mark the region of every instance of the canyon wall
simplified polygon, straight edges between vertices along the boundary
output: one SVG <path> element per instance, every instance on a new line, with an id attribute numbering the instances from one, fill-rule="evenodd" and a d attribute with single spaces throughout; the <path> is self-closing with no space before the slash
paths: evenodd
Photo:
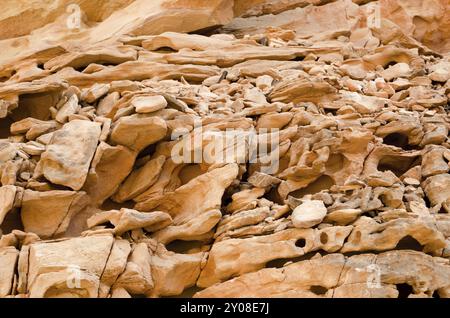
<path id="1" fill-rule="evenodd" d="M 222 0 L 6 1 L 0 16 L 0 240 L 0 297 L 20 298 L 82 297 L 89 298 L 168 297 L 312 297 L 317 298 L 450 297 L 450 144 L 449 140 L 450 58 L 449 0 L 250 0 Z"/>

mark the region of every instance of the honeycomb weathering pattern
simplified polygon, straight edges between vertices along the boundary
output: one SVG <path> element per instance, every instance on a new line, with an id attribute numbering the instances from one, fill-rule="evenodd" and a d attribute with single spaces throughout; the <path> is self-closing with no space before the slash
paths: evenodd
<path id="1" fill-rule="evenodd" d="M 0 230 L 0 298 L 80 297 L 110 298 L 182 296 L 187 297 L 365 297 L 450 297 L 450 146 L 449 142 L 450 54 L 449 0 L 404 1 L 254 0 L 145 1 L 141 0 L 87 1 L 19 1 L 0 14 Z"/>

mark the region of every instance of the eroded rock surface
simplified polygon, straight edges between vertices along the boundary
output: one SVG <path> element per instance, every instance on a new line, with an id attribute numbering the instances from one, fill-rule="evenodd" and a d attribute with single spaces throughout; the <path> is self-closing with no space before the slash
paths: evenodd
<path id="1" fill-rule="evenodd" d="M 448 0 L 427 1 L 273 0 L 156 1 L 130 0 L 98 1 L 95 7 L 88 1 L 69 1 L 84 12 L 78 28 L 67 30 L 67 1 L 50 2 L 32 0 L 0 13 L 0 230 L 0 297 L 43 298 L 58 297 L 109 298 L 188 296 L 201 297 L 450 297 L 450 153 L 449 134 L 450 62 Z"/>

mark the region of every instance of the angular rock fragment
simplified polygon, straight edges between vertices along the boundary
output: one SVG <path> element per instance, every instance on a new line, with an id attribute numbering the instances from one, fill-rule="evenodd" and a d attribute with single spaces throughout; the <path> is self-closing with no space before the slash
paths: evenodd
<path id="1" fill-rule="evenodd" d="M 129 116 L 120 118 L 115 124 L 111 134 L 111 142 L 122 145 L 139 152 L 146 147 L 162 139 L 166 135 L 167 129 L 167 125 L 165 121 L 158 117 L 143 117 Z"/>
<path id="2" fill-rule="evenodd" d="M 203 252 L 184 254 L 180 254 L 168 251 L 159 244 L 152 257 L 151 264 L 151 271 L 155 284 L 150 294 L 153 297 L 169 296 L 180 295 L 185 289 L 195 285 L 205 258 L 208 253 Z"/>
<path id="3" fill-rule="evenodd" d="M 4 220 L 6 216 L 12 209 L 13 208 L 16 195 L 16 191 L 17 191 L 15 186 L 7 185 L 8 186 L 4 186 L 0 187 L 0 226 Z"/>
<path id="4" fill-rule="evenodd" d="M 78 102 L 78 98 L 76 94 L 73 94 L 68 100 L 58 111 L 55 118 L 59 123 L 63 123 L 67 122 L 69 116 L 75 114 L 79 111 L 81 107 Z"/>
<path id="5" fill-rule="evenodd" d="M 137 113 L 149 113 L 157 111 L 162 109 L 166 107 L 167 103 L 166 99 L 162 96 L 141 96 L 134 98 L 131 103 L 134 106 Z"/>
<path id="6" fill-rule="evenodd" d="M 124 288 L 128 293 L 138 295 L 147 295 L 154 286 L 151 270 L 150 263 L 151 258 L 148 249 L 147 244 L 143 243 L 140 243 L 135 245 L 133 250 L 130 255 L 125 269 L 118 278 L 114 285 L 114 288 Z"/>
<path id="7" fill-rule="evenodd" d="M 18 260 L 19 252 L 16 248 L 12 247 L 4 247 L 0 249 L 0 297 L 5 297 L 11 294 L 14 288 L 15 272 L 16 265 Z"/>
<path id="8" fill-rule="evenodd" d="M 27 290 L 32 298 L 57 297 L 75 297 L 90 298 L 97 297 L 100 284 L 100 279 L 107 263 L 112 248 L 115 240 L 110 236 L 89 236 L 54 242 L 33 243 L 29 248 L 28 257 Z M 76 276 L 79 280 L 80 288 L 74 288 Z"/>
<path id="9" fill-rule="evenodd" d="M 74 120 L 64 125 L 62 129 L 53 134 L 51 141 L 46 150 L 42 155 L 36 170 L 46 178 L 53 183 L 66 186 L 76 190 L 80 190 L 84 184 L 87 176 L 90 164 L 96 150 L 101 131 L 100 124 L 83 120 Z"/>
<path id="10" fill-rule="evenodd" d="M 160 174 L 166 159 L 163 155 L 149 161 L 142 167 L 132 172 L 123 183 L 119 188 L 117 192 L 113 197 L 114 200 L 118 202 L 124 202 L 128 200 L 132 199 L 146 191 L 149 188 L 156 182 Z"/>
<path id="11" fill-rule="evenodd" d="M 92 161 L 91 166 L 84 185 L 83 190 L 87 192 L 91 199 L 91 203 L 100 205 L 117 191 L 121 183 L 128 175 L 132 169 L 137 153 L 121 145 L 115 146 L 111 146 L 105 142 L 101 142 L 98 147 Z M 120 165 L 116 164 L 120 161 Z"/>
<path id="12" fill-rule="evenodd" d="M 89 198 L 85 192 L 65 191 L 58 190 L 43 192 L 25 190 L 22 201 L 21 216 L 25 231 L 35 233 L 42 238 L 50 238 L 59 234 L 63 234 L 69 225 L 71 219 L 89 203 Z"/>

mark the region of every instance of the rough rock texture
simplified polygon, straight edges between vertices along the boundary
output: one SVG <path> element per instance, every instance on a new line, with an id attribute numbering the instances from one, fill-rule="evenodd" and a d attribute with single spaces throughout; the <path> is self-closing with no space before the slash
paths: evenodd
<path id="1" fill-rule="evenodd" d="M 161 0 L 67 1 L 6 1 L 0 14 L 0 248 L 0 297 L 21 298 L 61 297 L 108 298 L 189 296 L 200 297 L 450 297 L 450 145 L 449 141 L 450 53 L 450 0 L 380 0 L 376 1 L 326 0 Z"/>

